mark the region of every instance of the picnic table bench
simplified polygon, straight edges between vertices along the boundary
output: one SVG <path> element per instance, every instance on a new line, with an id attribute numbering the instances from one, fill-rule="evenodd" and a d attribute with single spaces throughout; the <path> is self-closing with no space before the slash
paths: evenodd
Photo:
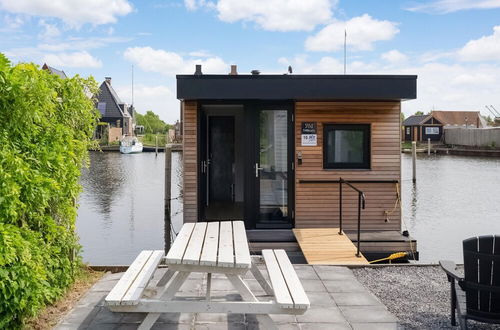
<path id="1" fill-rule="evenodd" d="M 255 314 L 265 329 L 277 329 L 269 314 L 304 314 L 309 306 L 309 300 L 291 263 L 284 250 L 262 250 L 262 257 L 250 256 L 244 223 L 240 221 L 223 221 L 219 222 L 185 223 L 165 258 L 163 250 L 142 251 L 134 261 L 105 299 L 105 303 L 113 312 L 139 312 L 148 313 L 138 329 L 150 329 L 162 313 L 172 312 L 177 313 L 230 313 Z M 204 300 L 178 300 L 172 300 L 191 272 L 207 273 L 207 290 Z M 224 274 L 241 296 L 244 301 L 211 301 L 210 296 L 212 273 Z M 143 293 L 162 261 L 167 265 L 168 269 L 156 284 L 156 294 L 151 298 L 144 297 Z M 268 296 L 269 300 L 259 300 L 250 289 L 241 276 L 250 271 Z M 269 275 L 269 284 L 257 266 L 258 261 L 264 261 Z"/>

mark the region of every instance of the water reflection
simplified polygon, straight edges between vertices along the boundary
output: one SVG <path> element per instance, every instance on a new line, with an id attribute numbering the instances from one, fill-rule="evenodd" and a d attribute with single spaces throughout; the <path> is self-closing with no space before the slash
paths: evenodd
<path id="1" fill-rule="evenodd" d="M 77 224 L 77 229 L 83 249 L 83 255 L 84 261 L 94 265 L 118 265 L 129 264 L 142 249 L 162 249 L 164 245 L 164 154 L 159 154 L 157 158 L 153 153 L 146 153 L 134 155 L 122 155 L 114 152 L 106 153 L 92 152 L 90 156 L 90 167 L 83 171 L 81 179 L 83 191 L 80 197 Z M 172 196 L 176 197 L 180 195 L 181 177 L 181 163 L 182 159 L 180 153 L 173 153 Z M 180 212 L 182 200 L 178 199 L 172 201 L 172 207 L 174 230 L 179 231 L 181 218 Z"/>
<path id="2" fill-rule="evenodd" d="M 419 154 L 417 164 L 417 183 L 413 186 L 411 178 L 411 156 L 403 154 L 402 161 L 402 198 L 403 214 L 410 234 L 418 240 L 421 262 L 436 262 L 443 259 L 448 259 L 457 262 L 463 262 L 462 251 L 462 240 L 469 237 L 479 235 L 500 234 L 500 205 L 499 201 L 500 185 L 500 158 L 481 158 L 444 155 L 433 155 Z"/>

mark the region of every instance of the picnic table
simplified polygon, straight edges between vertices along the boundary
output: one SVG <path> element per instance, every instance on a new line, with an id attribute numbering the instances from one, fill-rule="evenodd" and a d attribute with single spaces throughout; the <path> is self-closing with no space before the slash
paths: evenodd
<path id="1" fill-rule="evenodd" d="M 251 257 L 243 221 L 221 221 L 219 222 L 201 222 L 184 224 L 166 256 L 162 250 L 150 251 L 142 251 L 105 299 L 105 303 L 113 312 L 139 312 L 148 313 L 138 329 L 150 329 L 162 313 L 172 312 L 185 313 L 229 313 L 256 314 L 260 324 L 266 329 L 277 329 L 269 314 L 303 314 L 309 308 L 309 301 L 297 275 L 284 250 L 262 250 L 262 257 Z M 175 295 L 192 272 L 207 273 L 207 286 L 206 295 L 203 300 L 174 300 Z M 242 297 L 243 301 L 211 301 L 210 297 L 212 274 L 223 274 Z M 162 261 L 169 268 L 156 284 L 156 295 L 151 298 L 143 297 L 143 293 L 154 273 Z M 268 296 L 269 300 L 259 300 L 244 281 L 243 277 L 249 270 Z M 257 264 L 263 261 L 268 271 L 270 282 L 264 277 Z"/>

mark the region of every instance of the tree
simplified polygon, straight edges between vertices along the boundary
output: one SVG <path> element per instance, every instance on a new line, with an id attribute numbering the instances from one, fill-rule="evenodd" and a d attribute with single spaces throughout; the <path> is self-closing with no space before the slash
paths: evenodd
<path id="1" fill-rule="evenodd" d="M 482 115 L 483 119 L 485 119 L 485 122 L 486 120 L 488 126 L 492 126 L 494 122 L 490 115 L 486 116 Z"/>
<path id="2" fill-rule="evenodd" d="M 145 133 L 150 134 L 166 134 L 170 126 L 160 119 L 158 115 L 153 112 L 154 111 L 149 110 L 144 115 L 136 112 L 135 115 L 137 125 L 142 125 L 145 129 Z"/>
<path id="3" fill-rule="evenodd" d="M 405 115 L 402 111 L 400 114 L 401 123 L 402 122 L 405 120 Z"/>
<path id="4" fill-rule="evenodd" d="M 79 181 L 81 167 L 88 161 L 88 149 L 95 146 L 91 139 L 98 119 L 97 111 L 94 107 L 94 101 L 87 96 L 87 92 L 94 94 L 98 91 L 97 84 L 93 78 L 85 79 L 78 77 L 63 79 L 31 64 L 22 63 L 13 66 L 4 55 L 0 54 L 0 140 L 0 329 L 22 328 L 25 319 L 36 314 L 46 304 L 52 302 L 64 293 L 67 287 L 73 282 L 81 264 L 78 252 L 80 248 L 75 230 L 77 210 L 77 199 L 81 188 Z"/>
<path id="5" fill-rule="evenodd" d="M 416 111 L 414 115 L 424 115 L 424 112 L 422 111 Z"/>

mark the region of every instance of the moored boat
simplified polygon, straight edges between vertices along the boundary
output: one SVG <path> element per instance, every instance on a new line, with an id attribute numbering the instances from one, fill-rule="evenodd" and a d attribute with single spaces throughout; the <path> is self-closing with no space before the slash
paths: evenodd
<path id="1" fill-rule="evenodd" d="M 125 136 L 120 142 L 120 152 L 124 154 L 139 153 L 143 152 L 143 144 L 135 137 L 129 137 Z"/>

